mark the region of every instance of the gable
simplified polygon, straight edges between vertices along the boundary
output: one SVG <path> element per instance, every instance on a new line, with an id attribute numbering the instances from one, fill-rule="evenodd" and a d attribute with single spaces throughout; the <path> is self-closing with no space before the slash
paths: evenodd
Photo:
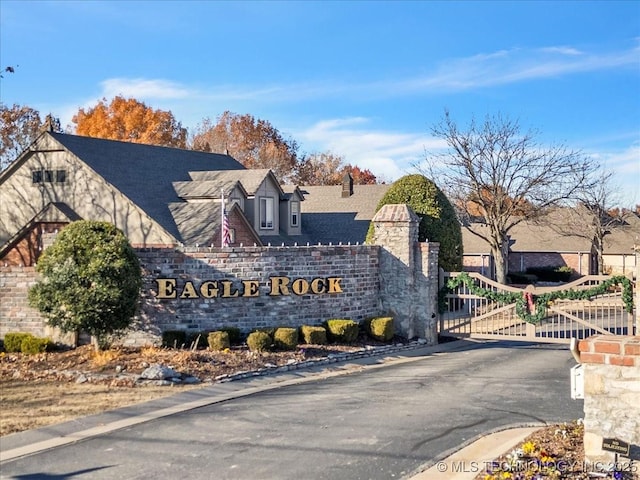
<path id="1" fill-rule="evenodd" d="M 169 204 L 180 201 L 172 183 L 191 180 L 189 172 L 216 170 L 245 170 L 244 166 L 228 155 L 116 141 L 62 134 L 50 134 L 58 141 L 139 207 L 168 232 L 180 239 L 179 232 L 173 220 Z"/>

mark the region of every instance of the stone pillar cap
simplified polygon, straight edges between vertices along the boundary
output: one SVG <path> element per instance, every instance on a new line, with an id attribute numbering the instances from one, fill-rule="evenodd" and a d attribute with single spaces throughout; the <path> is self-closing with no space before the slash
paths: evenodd
<path id="1" fill-rule="evenodd" d="M 416 213 L 406 204 L 389 204 L 383 206 L 375 215 L 372 220 L 374 222 L 405 222 L 410 223 L 412 222 L 419 223 L 420 219 Z"/>

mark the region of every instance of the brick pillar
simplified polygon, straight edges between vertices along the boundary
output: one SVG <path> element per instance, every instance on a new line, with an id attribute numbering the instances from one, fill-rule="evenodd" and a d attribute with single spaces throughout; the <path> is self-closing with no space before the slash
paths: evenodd
<path id="1" fill-rule="evenodd" d="M 394 317 L 398 334 L 409 339 L 417 337 L 426 339 L 428 344 L 437 344 L 437 332 L 436 328 L 438 273 L 437 263 L 439 247 L 438 243 L 422 244 L 418 242 L 418 229 L 420 218 L 406 205 L 395 204 L 382 207 L 372 220 L 374 227 L 373 243 L 381 245 L 380 264 L 380 294 L 381 311 Z"/>
<path id="2" fill-rule="evenodd" d="M 614 453 L 602 449 L 603 439 L 616 439 L 630 444 L 636 456 L 640 451 L 640 336 L 595 335 L 579 342 L 580 359 L 584 366 L 584 420 L 585 430 L 584 437 L 585 459 L 590 463 L 614 461 Z M 629 461 L 620 457 L 619 461 Z"/>

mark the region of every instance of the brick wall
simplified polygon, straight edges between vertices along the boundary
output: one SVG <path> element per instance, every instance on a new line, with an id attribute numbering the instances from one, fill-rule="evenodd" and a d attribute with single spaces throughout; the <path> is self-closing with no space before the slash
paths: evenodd
<path id="1" fill-rule="evenodd" d="M 379 313 L 379 279 L 378 246 L 314 246 L 310 247 L 241 247 L 221 250 L 181 252 L 167 249 L 138 250 L 145 275 L 143 311 L 140 320 L 145 325 L 155 324 L 160 330 L 186 330 L 195 332 L 225 326 L 234 326 L 246 331 L 256 328 L 275 326 L 298 326 L 304 324 L 317 324 L 330 318 L 348 318 L 359 321 Z M 341 293 L 312 294 L 311 290 L 301 295 L 294 293 L 293 282 L 298 278 L 310 283 L 317 278 L 325 279 L 329 277 L 340 278 Z M 158 299 L 156 295 L 159 285 L 156 278 L 175 279 L 176 299 Z M 287 277 L 291 282 L 283 288 L 290 294 L 271 295 L 271 277 Z M 219 297 L 204 298 L 200 289 L 203 283 L 209 281 L 219 282 Z M 256 282 L 257 294 L 245 297 L 242 281 Z M 222 298 L 222 281 L 231 282 L 228 293 L 238 293 L 238 297 Z M 189 280 L 193 284 L 197 298 L 180 298 L 180 296 L 194 296 L 183 290 Z"/>
<path id="2" fill-rule="evenodd" d="M 602 450 L 603 438 L 614 438 L 630 444 L 636 453 L 640 450 L 640 336 L 625 336 L 597 335 L 581 341 L 579 345 L 581 361 L 584 365 L 584 415 L 585 428 L 584 441 L 586 459 L 591 462 L 610 462 L 614 460 L 614 453 Z"/>
<path id="3" fill-rule="evenodd" d="M 534 267 L 559 266 L 566 266 L 583 275 L 589 275 L 590 255 L 586 253 L 581 254 L 573 253 L 534 252 L 510 252 L 509 257 L 509 272 L 524 272 L 527 268 Z"/>
<path id="4" fill-rule="evenodd" d="M 380 245 L 346 245 L 324 246 L 207 248 L 179 250 L 171 248 L 136 248 L 143 269 L 144 281 L 140 311 L 129 334 L 123 340 L 124 344 L 138 345 L 158 342 L 164 330 L 181 330 L 196 333 L 228 326 L 237 327 L 246 332 L 255 328 L 317 324 L 331 318 L 345 318 L 360 321 L 372 316 L 392 314 L 396 319 L 397 333 L 408 338 L 426 338 L 431 345 L 437 342 L 436 328 L 438 271 L 438 243 L 417 243 L 417 217 L 409 219 L 382 216 L 382 224 L 376 228 L 381 240 Z M 51 333 L 37 313 L 27 306 L 28 287 L 36 282 L 37 274 L 33 268 L 0 266 L 0 337 L 9 331 L 28 331 L 41 336 Z"/>
<path id="5" fill-rule="evenodd" d="M 32 333 L 39 336 L 44 335 L 44 324 L 38 311 L 28 307 L 27 294 L 29 287 L 35 283 L 37 276 L 34 267 L 0 267 L 0 337 L 4 337 L 5 333 L 19 331 Z"/>

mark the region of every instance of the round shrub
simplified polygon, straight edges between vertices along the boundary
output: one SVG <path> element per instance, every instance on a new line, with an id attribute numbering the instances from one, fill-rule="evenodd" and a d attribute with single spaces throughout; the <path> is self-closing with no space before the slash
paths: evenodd
<path id="1" fill-rule="evenodd" d="M 247 340 L 247 345 L 250 351 L 255 352 L 261 352 L 270 350 L 272 343 L 272 339 L 270 335 L 266 332 L 262 331 L 254 331 L 248 335 Z"/>
<path id="2" fill-rule="evenodd" d="M 230 348 L 230 341 L 228 332 L 222 331 L 215 331 L 209 333 L 207 338 L 208 344 L 210 349 L 214 351 L 222 351 L 226 349 Z"/>
<path id="3" fill-rule="evenodd" d="M 297 347 L 298 341 L 298 330 L 295 328 L 281 327 L 277 328 L 274 334 L 274 343 L 276 347 L 281 349 L 288 350 L 293 350 Z"/>
<path id="4" fill-rule="evenodd" d="M 367 323 L 367 334 L 374 339 L 383 342 L 388 342 L 393 339 L 394 333 L 393 317 L 378 317 L 370 319 Z"/>
<path id="5" fill-rule="evenodd" d="M 185 331 L 181 330 L 168 330 L 162 332 L 162 346 L 168 348 L 183 348 L 187 340 L 187 336 Z"/>
<path id="6" fill-rule="evenodd" d="M 241 343 L 242 339 L 242 333 L 240 329 L 236 327 L 224 327 L 219 329 L 221 330 L 219 331 L 227 332 L 229 337 L 229 340 L 232 345 L 237 345 Z"/>
<path id="7" fill-rule="evenodd" d="M 58 327 L 64 332 L 84 331 L 97 338 L 100 345 L 100 339 L 129 327 L 135 314 L 142 284 L 141 268 L 138 258 L 123 232 L 108 222 L 90 221 L 76 221 L 63 228 L 52 245 L 45 250 L 39 260 L 36 268 L 42 277 L 29 291 L 29 303 L 45 316 L 50 326 Z"/>
<path id="8" fill-rule="evenodd" d="M 302 337 L 305 344 L 319 345 L 323 345 L 327 343 L 327 333 L 325 328 L 320 326 L 312 326 L 304 325 L 300 327 L 300 332 Z"/>
<path id="9" fill-rule="evenodd" d="M 327 333 L 330 339 L 335 342 L 342 343 L 351 343 L 357 341 L 359 330 L 359 324 L 355 321 L 347 319 L 331 319 L 326 322 Z"/>
<path id="10" fill-rule="evenodd" d="M 454 209 L 449 200 L 433 181 L 420 174 L 415 174 L 402 177 L 392 184 L 376 207 L 376 213 L 385 205 L 392 204 L 408 204 L 421 220 L 419 226 L 419 242 L 429 241 L 439 242 L 439 266 L 448 271 L 460 271 L 462 267 L 462 237 L 461 226 Z M 374 231 L 371 223 L 366 240 L 370 243 L 373 238 Z"/>

